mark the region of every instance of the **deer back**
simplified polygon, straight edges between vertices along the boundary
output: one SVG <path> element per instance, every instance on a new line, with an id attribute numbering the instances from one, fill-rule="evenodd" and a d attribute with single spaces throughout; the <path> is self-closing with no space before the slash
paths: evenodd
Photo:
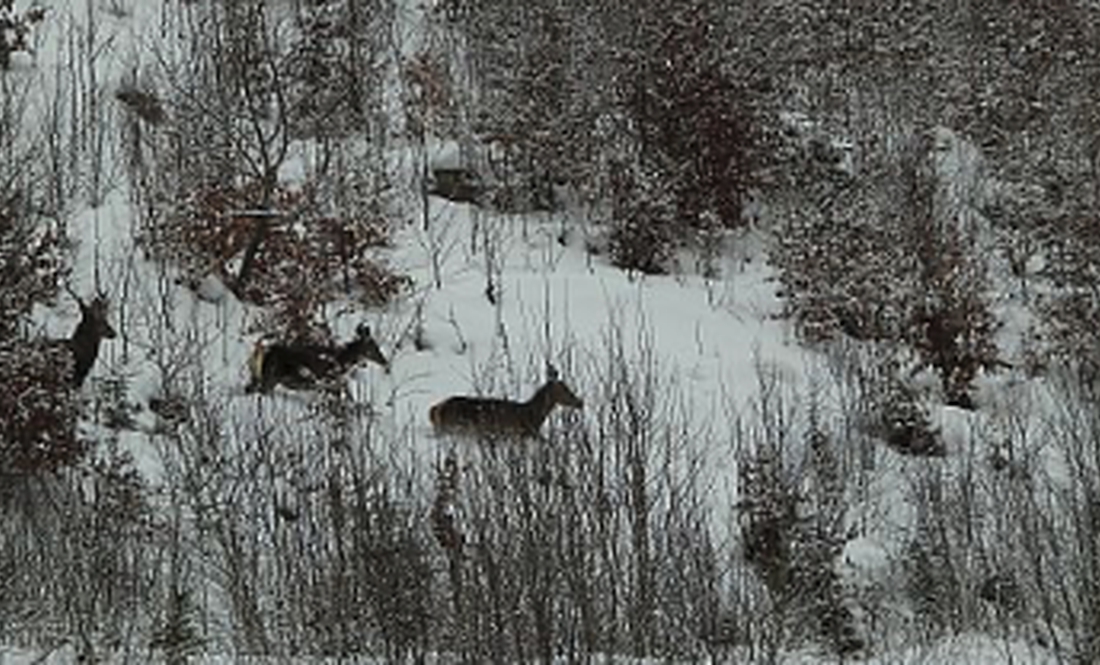
<path id="1" fill-rule="evenodd" d="M 357 330 L 357 337 L 344 345 L 332 345 L 301 342 L 287 344 L 257 345 L 250 360 L 251 381 L 245 392 L 263 391 L 268 392 L 279 384 L 294 389 L 307 389 L 315 387 L 317 380 L 333 379 L 364 358 L 380 364 L 388 370 L 388 362 L 374 340 L 368 326 L 362 324 Z"/>
<path id="2" fill-rule="evenodd" d="M 320 345 L 292 345 L 274 344 L 255 351 L 252 363 L 252 382 L 245 392 L 257 391 L 268 392 L 279 384 L 294 389 L 307 389 L 315 386 L 317 380 L 328 377 L 336 373 L 336 365 L 331 348 Z"/>
<path id="3" fill-rule="evenodd" d="M 429 416 L 435 430 L 440 433 L 498 434 L 509 433 L 529 433 L 531 429 L 531 417 L 524 413 L 524 404 L 501 399 L 454 396 L 435 405 L 430 409 Z"/>

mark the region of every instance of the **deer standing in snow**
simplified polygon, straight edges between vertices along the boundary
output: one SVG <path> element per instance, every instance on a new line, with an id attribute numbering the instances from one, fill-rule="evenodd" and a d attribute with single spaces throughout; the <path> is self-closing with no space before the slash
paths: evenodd
<path id="1" fill-rule="evenodd" d="M 537 437 L 542 425 L 556 405 L 579 409 L 583 407 L 583 401 L 559 378 L 556 370 L 548 365 L 548 379 L 526 403 L 497 398 L 486 398 L 466 396 L 453 396 L 432 406 L 429 411 L 429 417 L 436 434 L 452 434 L 479 435 L 491 437 Z"/>
<path id="2" fill-rule="evenodd" d="M 72 351 L 73 361 L 72 384 L 76 387 L 80 387 L 97 359 L 100 345 L 103 339 L 112 339 L 116 337 L 116 333 L 107 321 L 108 302 L 104 294 L 99 294 L 88 305 L 70 290 L 70 294 L 75 298 L 81 309 L 81 319 L 70 339 L 64 341 Z"/>

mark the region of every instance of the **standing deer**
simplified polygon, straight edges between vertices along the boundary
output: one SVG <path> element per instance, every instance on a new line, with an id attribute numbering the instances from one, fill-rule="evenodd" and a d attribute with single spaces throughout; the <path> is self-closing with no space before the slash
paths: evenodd
<path id="1" fill-rule="evenodd" d="M 90 371 L 97 358 L 102 339 L 112 339 L 116 337 L 116 333 L 107 321 L 108 302 L 104 294 L 100 294 L 88 305 L 70 290 L 70 292 L 77 301 L 81 310 L 81 319 L 70 339 L 65 341 L 71 350 L 74 362 L 72 377 L 72 384 L 79 388 Z"/>
<path id="2" fill-rule="evenodd" d="M 492 437 L 538 437 L 541 427 L 556 404 L 579 409 L 583 408 L 583 401 L 559 378 L 556 370 L 548 365 L 548 380 L 527 402 L 518 402 L 504 399 L 455 396 L 433 405 L 428 412 L 435 434 L 451 434 L 482 435 Z"/>
<path id="3" fill-rule="evenodd" d="M 369 326 L 362 324 L 356 329 L 356 337 L 350 342 L 340 345 L 331 345 L 304 343 L 276 344 L 266 346 L 258 342 L 250 359 L 251 381 L 245 389 L 245 393 L 260 392 L 267 393 L 280 383 L 288 388 L 303 390 L 315 387 L 318 381 L 335 379 L 363 359 L 377 363 L 389 371 L 389 364 L 372 336 Z"/>

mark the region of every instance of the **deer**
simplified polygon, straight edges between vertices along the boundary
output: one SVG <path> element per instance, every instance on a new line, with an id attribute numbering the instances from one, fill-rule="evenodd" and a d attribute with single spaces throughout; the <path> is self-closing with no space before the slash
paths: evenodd
<path id="1" fill-rule="evenodd" d="M 453 396 L 434 405 L 429 409 L 429 418 L 436 434 L 482 435 L 493 438 L 502 437 L 538 438 L 542 425 L 556 405 L 578 409 L 583 409 L 583 401 L 560 379 L 556 370 L 551 365 L 547 369 L 548 379 L 526 403 L 497 398 L 487 398 L 468 396 Z"/>
<path id="2" fill-rule="evenodd" d="M 303 390 L 314 388 L 318 382 L 336 378 L 364 359 L 377 363 L 389 373 L 389 364 L 373 337 L 369 326 L 361 324 L 357 327 L 355 338 L 345 344 L 331 345 L 308 343 L 297 343 L 265 345 L 258 341 L 250 359 L 251 382 L 245 388 L 246 393 L 260 392 L 269 394 L 276 385 L 281 384 L 290 389 Z"/>
<path id="3" fill-rule="evenodd" d="M 81 310 L 81 319 L 70 338 L 62 341 L 70 348 L 73 358 L 72 385 L 77 388 L 81 387 L 94 364 L 98 356 L 100 346 L 102 339 L 115 339 L 116 333 L 107 320 L 108 302 L 106 296 L 100 292 L 90 303 L 86 303 L 70 289 L 70 293 L 76 300 Z"/>

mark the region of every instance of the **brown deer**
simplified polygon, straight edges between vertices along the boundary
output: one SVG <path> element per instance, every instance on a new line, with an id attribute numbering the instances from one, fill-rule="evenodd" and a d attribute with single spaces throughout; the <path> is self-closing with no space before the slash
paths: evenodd
<path id="1" fill-rule="evenodd" d="M 362 324 L 357 328 L 355 339 L 340 346 L 308 343 L 273 344 L 266 346 L 258 342 L 250 359 L 251 381 L 245 389 L 246 393 L 258 392 L 268 393 L 277 385 L 281 384 L 288 388 L 302 390 L 314 388 L 318 382 L 335 379 L 363 359 L 377 363 L 389 371 L 389 363 L 373 338 L 369 326 Z"/>
<path id="2" fill-rule="evenodd" d="M 105 339 L 112 339 L 116 337 L 116 333 L 107 321 L 108 301 L 103 294 L 97 295 L 89 305 L 70 290 L 70 294 L 77 300 L 81 310 L 81 319 L 70 339 L 65 341 L 71 350 L 73 357 L 72 385 L 80 387 L 96 361 L 101 341 Z"/>
<path id="3" fill-rule="evenodd" d="M 556 404 L 577 409 L 583 408 L 583 401 L 561 380 L 553 367 L 548 367 L 548 380 L 527 402 L 518 402 L 504 399 L 457 396 L 449 398 L 432 406 L 428 412 L 435 434 L 452 434 L 481 435 L 491 437 L 538 437 L 542 425 Z"/>

